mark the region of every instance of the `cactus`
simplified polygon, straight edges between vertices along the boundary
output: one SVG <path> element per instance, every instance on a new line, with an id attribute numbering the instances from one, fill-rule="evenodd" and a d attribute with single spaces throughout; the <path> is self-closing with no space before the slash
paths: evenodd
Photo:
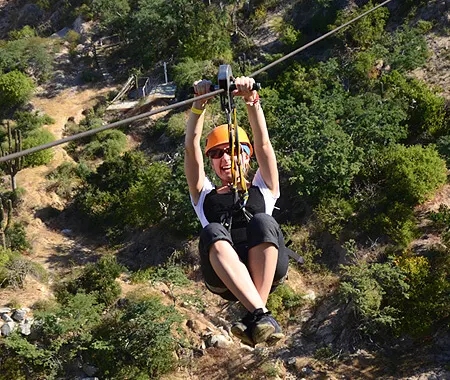
<path id="1" fill-rule="evenodd" d="M 22 150 L 22 136 L 20 130 L 14 130 L 14 139 L 11 127 L 9 122 L 7 123 L 8 143 L 8 148 L 7 150 L 0 146 L 0 150 L 2 157 L 13 153 L 16 153 Z M 11 183 L 12 191 L 15 192 L 17 188 L 15 176 L 23 167 L 24 157 L 19 157 L 8 161 L 3 164 L 4 171 L 9 175 L 11 179 Z"/>
<path id="2" fill-rule="evenodd" d="M 3 205 L 3 201 L 0 201 L 0 241 L 1 247 L 6 248 L 6 233 L 11 223 L 12 215 L 12 210 L 13 208 L 11 199 L 8 199 L 6 205 L 7 203 L 6 213 Z"/>

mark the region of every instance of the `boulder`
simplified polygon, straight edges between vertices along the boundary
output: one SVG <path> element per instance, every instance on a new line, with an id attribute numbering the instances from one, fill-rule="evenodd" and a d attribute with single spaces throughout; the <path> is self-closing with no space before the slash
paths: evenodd
<path id="1" fill-rule="evenodd" d="M 12 315 L 12 319 L 18 322 L 20 322 L 24 321 L 26 317 L 27 311 L 23 309 L 16 309 Z"/>
<path id="2" fill-rule="evenodd" d="M 19 12 L 17 23 L 17 27 L 21 28 L 27 25 L 35 27 L 41 22 L 44 15 L 44 12 L 38 4 L 27 3 Z"/>
<path id="3" fill-rule="evenodd" d="M 223 335 L 211 335 L 207 340 L 207 346 L 209 347 L 226 348 L 230 347 L 233 343 L 233 342 Z"/>
<path id="4" fill-rule="evenodd" d="M 12 310 L 8 307 L 0 307 L 0 315 L 7 314 L 5 313 L 10 313 L 11 311 Z"/>
<path id="5" fill-rule="evenodd" d="M 16 330 L 16 323 L 14 322 L 7 322 L 1 327 L 0 331 L 2 336 L 8 336 L 13 332 Z"/>

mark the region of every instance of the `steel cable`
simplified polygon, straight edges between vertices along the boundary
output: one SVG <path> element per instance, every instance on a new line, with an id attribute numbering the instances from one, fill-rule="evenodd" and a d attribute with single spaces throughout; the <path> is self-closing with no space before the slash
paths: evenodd
<path id="1" fill-rule="evenodd" d="M 48 143 L 7 155 L 0 158 L 0 163 L 8 161 L 49 148 L 79 139 L 93 135 L 106 130 L 114 128 L 140 120 L 156 114 L 174 109 L 191 104 L 195 101 L 217 95 L 225 91 L 223 88 L 218 90 L 164 107 L 125 119 L 87 131 L 70 136 Z M 306 44 L 290 53 L 258 70 L 248 76 L 253 77 L 261 73 L 306 49 L 328 37 L 336 33 L 347 26 L 369 14 L 392 1 L 393 0 L 387 0 L 382 3 L 369 10 L 318 38 Z"/>

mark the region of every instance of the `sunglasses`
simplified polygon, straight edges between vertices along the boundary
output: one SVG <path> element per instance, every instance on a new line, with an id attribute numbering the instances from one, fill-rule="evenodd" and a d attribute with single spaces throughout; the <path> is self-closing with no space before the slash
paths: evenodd
<path id="1" fill-rule="evenodd" d="M 226 147 L 224 148 L 218 148 L 212 149 L 208 151 L 208 156 L 213 159 L 217 159 L 222 158 L 225 153 L 226 153 L 231 156 L 231 151 L 230 147 Z M 250 153 L 250 149 L 245 145 L 241 145 L 242 150 L 249 155 Z M 237 152 L 235 149 L 235 154 L 237 157 Z"/>

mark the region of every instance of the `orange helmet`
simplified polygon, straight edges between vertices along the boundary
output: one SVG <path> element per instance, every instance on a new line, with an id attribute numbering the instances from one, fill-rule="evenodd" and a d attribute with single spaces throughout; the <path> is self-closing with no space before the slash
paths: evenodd
<path id="1" fill-rule="evenodd" d="M 207 155 L 209 150 L 216 146 L 230 142 L 229 141 L 228 124 L 223 124 L 214 128 L 207 136 L 206 141 L 205 154 Z M 238 127 L 238 133 L 239 143 L 245 145 L 249 147 L 250 152 L 249 156 L 252 156 L 253 152 L 253 148 L 248 137 L 247 133 L 240 127 Z"/>

